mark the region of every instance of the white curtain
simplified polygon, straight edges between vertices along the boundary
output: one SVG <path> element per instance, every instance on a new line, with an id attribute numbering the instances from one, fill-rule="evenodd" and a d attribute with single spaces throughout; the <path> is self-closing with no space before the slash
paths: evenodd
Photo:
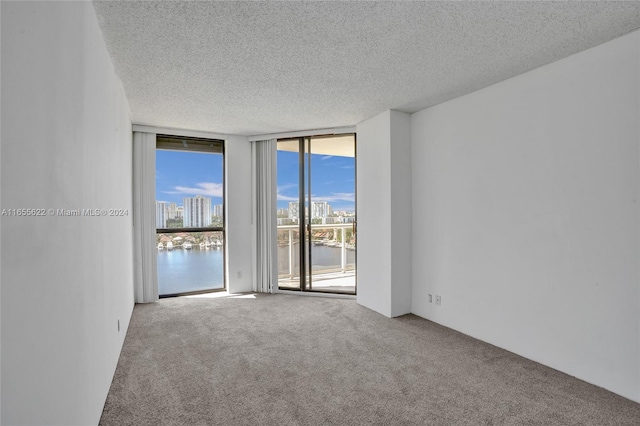
<path id="1" fill-rule="evenodd" d="M 277 290 L 277 228 L 275 212 L 277 199 L 276 172 L 276 139 L 257 141 L 252 142 L 252 170 L 254 175 L 252 180 L 253 210 L 252 215 L 253 227 L 254 267 L 253 290 L 257 292 L 266 292 L 271 293 Z"/>
<path id="2" fill-rule="evenodd" d="M 155 210 L 155 167 L 156 133 L 133 132 L 133 221 L 134 243 L 134 291 L 136 303 L 146 303 L 158 301 L 157 259 Z"/>

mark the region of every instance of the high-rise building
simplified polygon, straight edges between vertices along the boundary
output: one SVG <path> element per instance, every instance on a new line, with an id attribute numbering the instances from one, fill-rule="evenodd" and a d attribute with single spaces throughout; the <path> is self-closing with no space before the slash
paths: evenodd
<path id="1" fill-rule="evenodd" d="M 193 197 L 187 197 L 183 198 L 183 206 L 184 210 L 183 215 L 183 227 L 206 227 L 211 225 L 211 199 L 200 195 Z"/>
<path id="2" fill-rule="evenodd" d="M 325 201 L 321 202 L 311 202 L 311 219 L 322 218 L 322 219 L 326 218 L 332 214 L 332 209 L 328 202 Z"/>
<path id="3" fill-rule="evenodd" d="M 288 218 L 291 219 L 298 219 L 299 217 L 299 202 L 289 202 L 288 213 Z"/>
<path id="4" fill-rule="evenodd" d="M 217 204 L 219 205 L 215 205 L 213 209 L 213 216 L 216 217 L 223 217 L 223 205 L 221 204 Z"/>
<path id="5" fill-rule="evenodd" d="M 168 220 L 167 209 L 167 202 L 161 201 L 156 201 L 156 228 L 166 228 L 167 218 Z"/>
<path id="6" fill-rule="evenodd" d="M 178 210 L 177 204 L 173 202 L 169 202 L 166 207 L 166 211 L 167 219 L 175 219 L 178 217 L 177 212 L 177 208 Z"/>
<path id="7" fill-rule="evenodd" d="M 333 211 L 331 205 L 324 201 L 320 202 L 311 202 L 311 219 L 315 219 L 318 218 L 323 219 L 328 217 L 332 215 Z M 299 219 L 299 202 L 290 202 L 288 210 L 288 218 L 296 220 Z M 305 215 L 309 213 L 305 207 Z M 286 208 L 281 210 L 286 211 Z"/>

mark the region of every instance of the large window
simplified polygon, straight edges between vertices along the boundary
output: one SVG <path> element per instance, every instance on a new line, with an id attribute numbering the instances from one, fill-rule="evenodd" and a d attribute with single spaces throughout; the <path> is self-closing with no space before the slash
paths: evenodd
<path id="1" fill-rule="evenodd" d="M 356 294 L 356 231 L 355 134 L 315 136 L 279 140 L 277 144 L 277 171 L 278 201 L 277 214 L 278 234 L 278 285 L 279 289 L 352 294 Z"/>
<path id="2" fill-rule="evenodd" d="M 156 218 L 158 261 L 158 281 L 160 297 L 225 290 L 224 249 L 225 232 L 224 207 L 224 141 L 216 140 L 158 135 L 156 147 Z"/>

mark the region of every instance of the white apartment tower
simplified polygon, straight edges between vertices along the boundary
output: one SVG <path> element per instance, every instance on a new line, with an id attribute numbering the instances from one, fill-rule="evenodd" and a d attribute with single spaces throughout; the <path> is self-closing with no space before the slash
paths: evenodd
<path id="1" fill-rule="evenodd" d="M 299 217 L 299 202 L 289 202 L 288 213 L 288 218 L 291 219 L 298 219 Z"/>
<path id="2" fill-rule="evenodd" d="M 332 215 L 332 209 L 328 202 L 324 201 L 325 202 L 311 202 L 311 219 L 320 218 L 324 219 Z"/>
<path id="3" fill-rule="evenodd" d="M 161 201 L 156 201 L 156 228 L 160 229 L 161 228 L 166 228 L 167 218 L 168 220 L 167 207 L 167 202 Z"/>
<path id="4" fill-rule="evenodd" d="M 203 227 L 211 226 L 211 199 L 199 195 L 195 197 L 187 197 L 183 198 L 183 226 L 188 228 Z"/>
<path id="5" fill-rule="evenodd" d="M 177 207 L 176 203 L 172 202 L 171 202 L 167 204 L 166 209 L 166 213 L 167 219 L 175 219 L 178 217 L 177 212 Z"/>
<path id="6" fill-rule="evenodd" d="M 220 217 L 224 216 L 223 215 L 223 205 L 221 204 L 217 205 L 215 205 L 213 209 L 213 216 Z"/>

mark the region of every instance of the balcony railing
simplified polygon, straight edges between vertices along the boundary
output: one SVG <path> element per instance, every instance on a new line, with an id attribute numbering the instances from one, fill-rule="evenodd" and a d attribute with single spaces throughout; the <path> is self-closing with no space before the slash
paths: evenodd
<path id="1" fill-rule="evenodd" d="M 311 270 L 315 289 L 333 286 L 330 282 L 346 291 L 355 291 L 355 235 L 352 222 L 341 224 L 312 224 L 306 238 L 311 241 Z M 277 227 L 278 231 L 278 275 L 281 286 L 299 288 L 300 239 L 299 235 L 300 229 L 299 225 L 282 225 Z"/>

